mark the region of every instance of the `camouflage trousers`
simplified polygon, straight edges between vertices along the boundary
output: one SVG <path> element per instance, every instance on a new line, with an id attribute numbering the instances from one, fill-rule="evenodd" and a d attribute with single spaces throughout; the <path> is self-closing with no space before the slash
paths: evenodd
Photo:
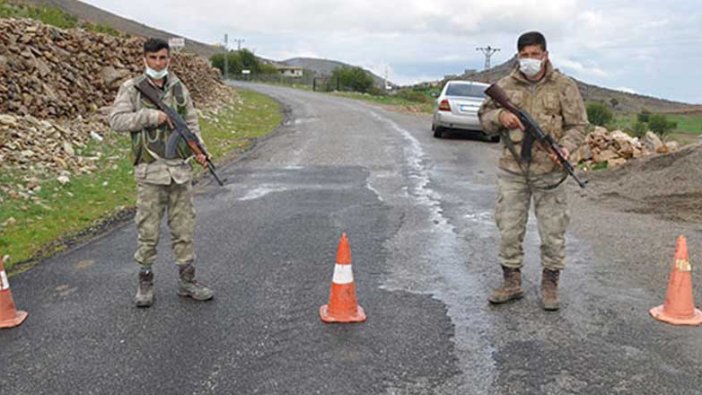
<path id="1" fill-rule="evenodd" d="M 544 268 L 555 270 L 565 268 L 565 233 L 569 220 L 566 189 L 564 183 L 553 189 L 547 188 L 556 184 L 563 177 L 563 173 L 557 171 L 542 175 L 533 175 L 527 176 L 499 170 L 498 175 L 498 193 L 495 218 L 501 237 L 499 255 L 501 265 L 512 268 L 519 268 L 523 265 L 524 252 L 523 245 L 530 206 L 533 198 L 535 212 L 541 244 L 541 263 Z"/>
<path id="2" fill-rule="evenodd" d="M 136 223 L 138 234 L 138 246 L 134 257 L 137 262 L 143 266 L 150 266 L 154 263 L 157 253 L 157 247 L 160 238 L 161 222 L 165 212 L 167 212 L 168 224 L 170 231 L 174 256 L 178 265 L 185 265 L 194 261 L 193 237 L 195 222 L 195 214 L 192 197 L 190 181 L 180 184 L 173 182 L 168 185 L 157 185 L 138 182 Z"/>

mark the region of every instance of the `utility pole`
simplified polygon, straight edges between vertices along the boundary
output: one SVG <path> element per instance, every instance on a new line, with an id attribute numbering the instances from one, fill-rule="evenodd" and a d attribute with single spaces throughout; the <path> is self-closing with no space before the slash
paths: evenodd
<path id="1" fill-rule="evenodd" d="M 224 79 L 226 80 L 228 77 L 228 57 L 229 53 L 228 46 L 228 34 L 225 33 L 224 38 L 224 46 L 225 50 L 224 59 Z"/>
<path id="2" fill-rule="evenodd" d="M 496 52 L 500 51 L 500 49 L 498 48 L 492 48 L 492 47 L 488 45 L 487 47 L 480 48 L 476 48 L 477 51 L 480 51 L 484 53 L 485 57 L 485 70 L 491 69 L 490 68 L 490 59 L 492 55 Z"/>
<path id="3" fill-rule="evenodd" d="M 246 41 L 243 39 L 233 39 L 232 41 L 237 43 L 237 51 L 240 51 L 241 49 L 241 44 Z"/>

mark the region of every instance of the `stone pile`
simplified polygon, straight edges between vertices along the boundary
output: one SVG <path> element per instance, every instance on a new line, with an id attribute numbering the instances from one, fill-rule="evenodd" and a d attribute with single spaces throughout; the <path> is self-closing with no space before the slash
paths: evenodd
<path id="1" fill-rule="evenodd" d="M 0 19 L 0 112 L 21 115 L 31 115 L 37 118 L 72 118 L 80 115 L 85 117 L 103 107 L 111 105 L 119 85 L 127 78 L 141 73 L 143 69 L 142 52 L 144 38 L 124 38 L 89 32 L 79 29 L 61 29 L 27 19 Z M 210 66 L 208 62 L 192 54 L 174 54 L 172 69 L 189 86 L 197 107 L 205 107 L 231 97 L 231 92 L 221 83 L 218 71 Z"/>
<path id="2" fill-rule="evenodd" d="M 59 122 L 50 122 L 46 120 L 40 120 L 30 115 L 20 116 L 0 114 L 0 163 L 7 167 L 22 171 L 30 171 L 36 174 L 58 173 L 65 171 L 75 174 L 89 173 L 97 169 L 92 162 L 96 159 L 78 154 L 83 150 L 90 139 L 100 143 L 109 130 L 101 119 L 96 117 L 91 120 L 87 121 L 80 118 L 73 121 Z"/>
<path id="3" fill-rule="evenodd" d="M 596 165 L 607 163 L 608 168 L 615 167 L 624 164 L 628 160 L 647 156 L 658 153 L 665 153 L 676 151 L 679 147 L 678 142 L 662 142 L 660 138 L 652 132 L 647 132 L 644 137 L 640 139 L 629 135 L 620 130 L 616 130 L 609 132 L 605 127 L 596 127 L 587 137 L 585 142 L 574 155 L 576 163 L 583 163 L 587 165 Z"/>
<path id="4" fill-rule="evenodd" d="M 0 171 L 22 176 L 21 185 L 0 185 L 0 204 L 3 195 L 27 197 L 38 184 L 37 180 L 56 179 L 63 183 L 76 175 L 95 172 L 100 150 L 96 150 L 98 157 L 87 153 L 86 146 L 92 139 L 99 143 L 110 143 L 114 139 L 105 119 L 119 87 L 124 80 L 143 72 L 142 49 L 145 38 L 129 38 L 117 37 L 75 29 L 60 29 L 27 19 L 0 19 Z M 232 102 L 234 91 L 223 84 L 218 70 L 211 67 L 207 61 L 191 54 L 173 53 L 171 68 L 189 88 L 198 109 L 216 112 L 223 106 Z"/>

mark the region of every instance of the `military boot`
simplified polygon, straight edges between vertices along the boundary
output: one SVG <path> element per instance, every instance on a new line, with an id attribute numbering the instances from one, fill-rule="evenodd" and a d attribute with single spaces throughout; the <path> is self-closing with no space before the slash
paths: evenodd
<path id="1" fill-rule="evenodd" d="M 549 311 L 554 311 L 559 309 L 559 305 L 558 290 L 557 290 L 560 272 L 559 270 L 555 270 L 543 269 L 541 286 L 543 309 Z"/>
<path id="2" fill-rule="evenodd" d="M 202 284 L 198 283 L 195 279 L 195 267 L 191 264 L 186 264 L 188 265 L 179 266 L 179 271 L 180 277 L 179 284 L 178 295 L 192 298 L 199 301 L 205 301 L 213 298 L 213 291 Z"/>
<path id="3" fill-rule="evenodd" d="M 489 298 L 489 301 L 494 304 L 499 304 L 522 298 L 524 294 L 521 285 L 521 270 L 518 268 L 510 268 L 502 266 L 504 280 L 502 286 L 496 289 L 494 289 Z"/>
<path id="4" fill-rule="evenodd" d="M 137 292 L 135 298 L 135 302 L 137 307 L 148 307 L 152 305 L 154 300 L 153 283 L 154 274 L 150 269 L 146 269 L 142 268 L 139 273 L 139 280 Z"/>

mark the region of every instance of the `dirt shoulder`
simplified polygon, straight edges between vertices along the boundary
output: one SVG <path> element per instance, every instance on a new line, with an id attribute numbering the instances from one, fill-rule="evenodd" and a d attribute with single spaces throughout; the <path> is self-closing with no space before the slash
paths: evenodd
<path id="1" fill-rule="evenodd" d="M 655 300 L 663 297 L 677 238 L 680 234 L 687 237 L 691 263 L 694 267 L 698 265 L 702 256 L 702 170 L 702 146 L 697 144 L 686 147 L 675 153 L 631 161 L 618 168 L 593 173 L 585 177 L 591 180 L 586 190 L 580 190 L 575 184 L 570 185 L 571 233 L 570 243 L 585 242 L 593 248 L 592 252 L 597 261 L 591 269 L 597 278 L 622 287 L 626 286 L 644 289 Z M 702 282 L 694 281 L 696 295 L 702 293 Z"/>

